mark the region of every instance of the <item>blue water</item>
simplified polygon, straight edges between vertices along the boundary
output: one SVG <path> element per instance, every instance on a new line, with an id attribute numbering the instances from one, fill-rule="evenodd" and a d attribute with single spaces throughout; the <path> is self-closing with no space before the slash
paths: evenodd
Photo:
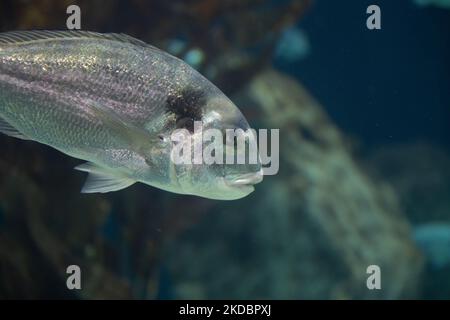
<path id="1" fill-rule="evenodd" d="M 450 146 L 450 58 L 450 11 L 432 7 L 422 8 L 415 5 L 412 0 L 389 0 L 379 1 L 347 0 L 344 7 L 339 1 L 324 1 L 318 0 L 299 23 L 309 36 L 312 53 L 307 58 L 289 66 L 286 71 L 298 77 L 326 108 L 338 125 L 346 131 L 362 139 L 365 145 L 391 143 L 400 143 L 424 139 Z M 382 29 L 373 31 L 366 29 L 366 9 L 369 4 L 378 4 L 381 9 Z"/>

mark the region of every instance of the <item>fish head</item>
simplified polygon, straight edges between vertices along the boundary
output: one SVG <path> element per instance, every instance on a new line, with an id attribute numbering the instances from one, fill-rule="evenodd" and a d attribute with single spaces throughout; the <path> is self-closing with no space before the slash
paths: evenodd
<path id="1" fill-rule="evenodd" d="M 186 133 L 186 142 L 189 138 L 192 163 L 188 164 L 176 164 L 175 169 L 177 180 L 184 193 L 193 194 L 207 198 L 221 200 L 233 200 L 242 198 L 254 191 L 254 185 L 263 180 L 263 172 L 257 146 L 256 133 L 250 129 L 248 122 L 238 108 L 222 93 L 218 92 L 207 97 L 201 111 L 201 121 L 196 121 L 192 132 Z M 207 156 L 212 154 L 214 155 L 213 159 Z M 239 156 L 241 160 L 237 164 Z"/>

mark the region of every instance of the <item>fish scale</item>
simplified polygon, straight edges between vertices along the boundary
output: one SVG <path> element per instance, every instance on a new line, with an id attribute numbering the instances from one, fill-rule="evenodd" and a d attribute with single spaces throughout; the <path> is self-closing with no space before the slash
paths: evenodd
<path id="1" fill-rule="evenodd" d="M 121 113 L 126 112 L 126 116 L 132 119 L 133 115 L 128 112 L 130 104 L 136 106 L 135 102 L 139 100 L 139 92 L 130 90 L 130 88 L 140 87 L 136 80 L 136 74 L 145 72 L 145 67 L 138 68 L 138 63 L 124 64 L 127 52 L 121 44 L 99 43 L 99 41 L 74 39 L 53 45 L 48 50 L 46 42 L 21 46 L 19 53 L 13 46 L 8 50 L 3 50 L 0 64 L 2 76 L 7 75 L 12 78 L 8 81 L 1 81 L 2 92 L 10 90 L 13 94 L 6 98 L 2 94 L 2 105 L 9 105 L 9 113 L 17 112 L 21 109 L 28 113 L 32 124 L 24 123 L 19 124 L 26 134 L 29 128 L 46 127 L 46 131 L 36 137 L 38 141 L 56 146 L 58 148 L 73 146 L 89 141 L 88 145 L 92 147 L 108 145 L 113 148 L 115 143 L 109 143 L 105 137 L 112 134 L 106 130 L 99 131 L 99 122 L 89 114 L 89 106 L 83 102 L 89 100 L 103 102 L 114 101 L 115 112 Z M 74 129 L 72 137 L 60 134 L 67 129 L 80 127 L 79 122 L 83 124 L 83 134 Z M 147 62 L 143 52 L 133 50 L 136 55 L 135 60 L 141 60 L 142 66 Z M 19 96 L 24 96 L 27 101 L 31 95 L 36 100 L 34 104 L 22 103 Z M 145 77 L 150 88 L 153 79 L 141 73 L 141 79 Z M 162 101 L 147 101 L 148 104 L 157 108 L 162 106 L 154 105 Z M 104 104 L 107 109 L 112 104 Z M 49 125 L 49 119 L 54 120 Z M 14 51 L 12 55 L 7 54 Z"/>

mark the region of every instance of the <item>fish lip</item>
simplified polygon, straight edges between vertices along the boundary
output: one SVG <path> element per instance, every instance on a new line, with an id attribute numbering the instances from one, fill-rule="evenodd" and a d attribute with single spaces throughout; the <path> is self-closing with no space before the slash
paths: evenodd
<path id="1" fill-rule="evenodd" d="M 262 170 L 259 171 L 246 174 L 238 175 L 240 176 L 226 177 L 225 180 L 226 184 L 231 187 L 244 188 L 242 189 L 254 188 L 253 185 L 260 183 L 263 179 L 263 177 Z"/>

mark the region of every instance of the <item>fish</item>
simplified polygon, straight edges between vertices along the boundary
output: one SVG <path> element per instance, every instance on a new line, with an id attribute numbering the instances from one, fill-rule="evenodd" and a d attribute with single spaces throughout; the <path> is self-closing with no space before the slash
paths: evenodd
<path id="1" fill-rule="evenodd" d="M 218 88 L 188 64 L 162 50 L 126 34 L 99 33 L 87 31 L 12 31 L 0 34 L 0 132 L 12 137 L 37 142 L 51 147 L 69 156 L 86 161 L 74 169 L 89 173 L 81 193 L 106 193 L 124 189 L 136 183 L 141 183 L 174 193 L 192 195 L 215 200 L 234 200 L 242 198 L 254 191 L 254 185 L 262 181 L 263 171 L 260 164 L 174 164 L 170 157 L 175 143 L 171 138 L 173 131 L 182 129 L 194 135 L 194 123 L 201 122 L 204 130 L 250 129 L 249 123 L 236 105 Z M 228 150 L 236 148 L 236 143 L 227 138 L 222 147 Z"/>

